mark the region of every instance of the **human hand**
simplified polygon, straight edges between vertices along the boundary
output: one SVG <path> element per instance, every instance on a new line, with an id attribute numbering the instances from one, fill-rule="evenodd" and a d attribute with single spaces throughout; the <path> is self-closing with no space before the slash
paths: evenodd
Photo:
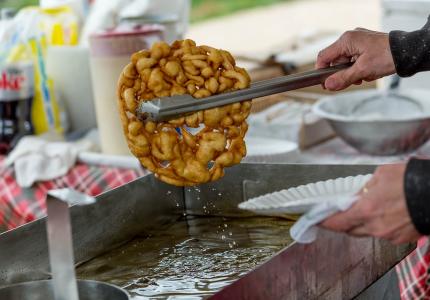
<path id="1" fill-rule="evenodd" d="M 325 88 L 335 91 L 344 89 L 353 84 L 360 84 L 364 81 L 372 81 L 396 72 L 392 54 L 391 53 L 388 34 L 380 32 L 371 31 L 366 29 L 358 28 L 354 30 L 345 32 L 337 41 L 319 53 L 316 64 L 316 68 L 324 68 L 334 64 L 343 63 L 354 61 L 354 65 L 347 69 L 337 72 L 326 79 L 324 84 Z"/>
<path id="2" fill-rule="evenodd" d="M 420 234 L 416 231 L 409 214 L 404 193 L 404 185 L 403 183 L 406 164 L 401 164 L 380 166 L 375 172 L 374 175 L 359 194 L 359 199 L 355 202 L 351 208 L 344 212 L 337 213 L 321 223 L 320 226 L 327 229 L 339 232 L 344 232 L 354 236 L 371 236 L 388 240 L 395 244 L 399 244 L 409 242 L 414 242 L 420 238 Z"/>

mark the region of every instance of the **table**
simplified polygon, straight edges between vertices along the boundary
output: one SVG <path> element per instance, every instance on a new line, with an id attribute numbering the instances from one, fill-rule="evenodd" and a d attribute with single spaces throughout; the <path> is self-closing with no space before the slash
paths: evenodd
<path id="1" fill-rule="evenodd" d="M 46 214 L 46 203 L 45 205 L 46 194 L 48 190 L 68 187 L 89 195 L 94 196 L 127 183 L 150 172 L 144 169 L 136 170 L 132 170 L 101 166 L 97 166 L 82 164 L 78 164 L 73 168 L 64 176 L 51 181 L 37 183 L 31 188 L 21 188 L 15 180 L 13 168 L 4 166 L 4 157 L 0 157 L 0 233 L 4 231 L 9 230 L 39 218 Z"/>
<path id="2" fill-rule="evenodd" d="M 44 216 L 46 212 L 45 200 L 47 191 L 51 189 L 67 187 L 94 196 L 127 183 L 141 176 L 148 174 L 147 169 L 133 170 L 82 164 L 78 164 L 64 176 L 48 182 L 37 183 L 34 187 L 27 189 L 20 188 L 14 179 L 13 168 L 5 167 L 3 163 L 5 157 L 0 157 L 0 233 L 11 229 Z M 389 163 L 404 160 L 413 155 L 424 157 L 430 157 L 430 142 L 423 146 L 420 150 L 413 154 L 393 157 L 373 157 L 360 154 L 339 139 L 334 139 L 309 150 L 283 156 L 276 156 L 275 160 L 269 162 L 292 163 L 327 164 L 374 164 Z M 426 237 L 418 242 L 419 247 L 397 266 L 396 270 L 400 280 L 400 288 L 402 299 L 417 299 L 419 295 L 428 295 L 430 291 L 430 273 L 428 272 L 430 263 L 430 244 Z"/>

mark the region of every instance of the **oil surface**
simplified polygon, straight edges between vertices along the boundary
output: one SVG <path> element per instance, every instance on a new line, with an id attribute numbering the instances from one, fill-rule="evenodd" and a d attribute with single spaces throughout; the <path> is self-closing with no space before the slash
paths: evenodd
<path id="1" fill-rule="evenodd" d="M 288 232 L 292 223 L 281 219 L 256 217 L 247 218 L 189 217 L 185 217 L 179 221 L 157 231 L 153 231 L 150 236 L 136 238 L 123 246 L 92 260 L 81 266 L 77 270 L 78 277 L 84 279 L 91 279 L 111 283 L 126 289 L 134 300 L 149 299 L 203 299 L 208 297 L 239 278 L 292 242 Z"/>

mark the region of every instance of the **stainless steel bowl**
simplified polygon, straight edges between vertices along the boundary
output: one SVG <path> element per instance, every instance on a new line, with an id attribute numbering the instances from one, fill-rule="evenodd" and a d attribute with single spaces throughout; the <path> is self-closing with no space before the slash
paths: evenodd
<path id="1" fill-rule="evenodd" d="M 43 280 L 39 281 L 34 281 L 17 284 L 12 285 L 0 288 L 0 299 L 15 300 L 54 300 L 54 294 L 51 280 Z M 77 280 L 78 285 L 79 299 L 82 300 L 128 300 L 129 298 L 128 294 L 122 289 L 110 284 L 88 280 Z"/>
<path id="2" fill-rule="evenodd" d="M 430 137 L 430 91 L 420 90 L 402 90 L 398 92 L 410 97 L 422 105 L 421 112 L 404 110 L 397 102 L 390 99 L 386 101 L 381 100 L 380 106 L 373 115 L 362 116 L 352 113 L 353 108 L 357 106 L 360 102 L 371 97 L 379 95 L 383 96 L 383 92 L 375 90 L 367 90 L 365 91 L 356 91 L 323 98 L 314 105 L 313 112 L 317 115 L 327 120 L 331 125 L 336 134 L 340 137 L 347 143 L 359 151 L 368 154 L 382 156 L 404 154 L 416 150 L 428 141 Z"/>

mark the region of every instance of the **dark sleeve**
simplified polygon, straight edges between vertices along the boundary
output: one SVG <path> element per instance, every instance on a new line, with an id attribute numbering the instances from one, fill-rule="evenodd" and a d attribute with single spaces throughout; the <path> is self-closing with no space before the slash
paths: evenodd
<path id="1" fill-rule="evenodd" d="M 399 31 L 390 31 L 389 36 L 390 46 L 394 61 L 397 74 L 402 77 L 408 77 L 420 72 L 430 70 L 430 18 L 422 29 L 411 32 Z"/>
<path id="2" fill-rule="evenodd" d="M 404 179 L 404 189 L 408 210 L 414 225 L 418 232 L 424 235 L 430 235 L 430 160 L 412 159 L 408 162 Z"/>

